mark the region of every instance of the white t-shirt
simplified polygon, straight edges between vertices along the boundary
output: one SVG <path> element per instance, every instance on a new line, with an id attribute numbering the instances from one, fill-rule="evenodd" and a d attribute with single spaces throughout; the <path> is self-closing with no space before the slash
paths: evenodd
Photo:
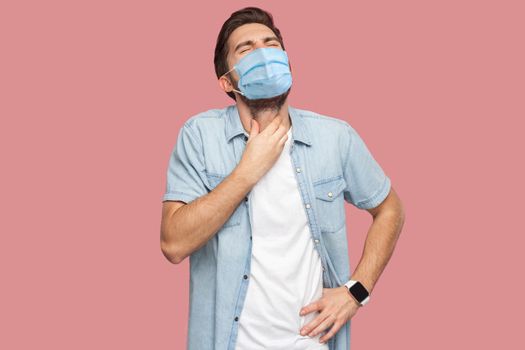
<path id="1" fill-rule="evenodd" d="M 292 130 L 290 126 L 284 148 L 279 158 L 270 170 L 258 181 L 249 194 L 252 223 L 252 250 L 250 278 L 245 301 L 239 320 L 238 337 L 236 343 L 236 350 L 257 350 L 261 349 L 284 350 L 328 350 L 328 344 L 319 344 L 319 339 L 326 331 L 312 338 L 307 335 L 301 336 L 300 329 L 316 317 L 320 312 L 315 311 L 303 316 L 298 315 L 301 308 L 322 296 L 322 267 L 319 255 L 315 248 L 308 224 L 305 210 L 299 190 L 294 167 L 290 156 L 291 134 Z"/>

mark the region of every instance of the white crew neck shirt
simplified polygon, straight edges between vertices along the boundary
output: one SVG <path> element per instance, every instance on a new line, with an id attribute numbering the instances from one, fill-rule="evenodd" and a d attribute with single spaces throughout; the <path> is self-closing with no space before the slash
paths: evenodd
<path id="1" fill-rule="evenodd" d="M 252 252 L 250 273 L 247 294 L 239 321 L 238 335 L 235 350 L 328 350 L 328 344 L 319 344 L 319 338 L 327 332 L 322 332 L 315 337 L 301 336 L 300 329 L 320 314 L 317 310 L 304 316 L 299 315 L 300 309 L 321 297 L 323 286 L 321 261 L 312 239 L 291 158 L 290 153 L 292 127 L 289 128 L 287 140 L 280 156 L 271 169 L 258 181 L 249 194 L 252 230 Z"/>

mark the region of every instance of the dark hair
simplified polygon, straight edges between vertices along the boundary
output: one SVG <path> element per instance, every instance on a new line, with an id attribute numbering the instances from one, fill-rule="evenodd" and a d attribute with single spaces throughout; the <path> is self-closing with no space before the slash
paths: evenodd
<path id="1" fill-rule="evenodd" d="M 244 24 L 253 23 L 260 23 L 270 28 L 279 40 L 283 50 L 285 49 L 282 37 L 278 28 L 274 24 L 272 14 L 257 7 L 246 7 L 232 13 L 230 17 L 225 21 L 218 35 L 215 50 L 214 59 L 215 71 L 218 79 L 229 70 L 227 61 L 228 49 L 227 41 L 233 31 Z M 226 92 L 230 97 L 235 100 L 235 94 L 232 92 Z"/>

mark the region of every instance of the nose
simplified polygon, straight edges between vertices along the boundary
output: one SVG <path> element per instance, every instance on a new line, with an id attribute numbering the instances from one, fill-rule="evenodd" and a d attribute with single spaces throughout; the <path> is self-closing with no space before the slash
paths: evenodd
<path id="1" fill-rule="evenodd" d="M 262 48 L 262 47 L 266 47 L 265 43 L 262 42 L 262 40 L 257 40 L 255 44 L 255 49 Z"/>

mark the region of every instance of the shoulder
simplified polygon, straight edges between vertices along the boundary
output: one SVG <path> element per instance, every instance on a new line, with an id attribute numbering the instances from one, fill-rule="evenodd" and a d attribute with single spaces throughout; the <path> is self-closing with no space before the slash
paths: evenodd
<path id="1" fill-rule="evenodd" d="M 223 108 L 218 108 L 210 109 L 190 115 L 186 121 L 185 121 L 183 126 L 195 130 L 203 128 L 209 128 L 213 126 L 218 123 L 224 123 L 228 107 Z"/>
<path id="2" fill-rule="evenodd" d="M 301 109 L 293 107 L 294 110 L 308 126 L 312 128 L 316 128 L 327 129 L 332 132 L 334 131 L 347 132 L 352 128 L 350 124 L 345 120 L 341 117 L 328 114 L 324 113 L 321 113 L 305 109 Z"/>
<path id="3" fill-rule="evenodd" d="M 297 108 L 293 107 L 294 110 L 304 123 L 310 133 L 314 138 L 318 138 L 324 141 L 332 140 L 333 141 L 339 141 L 340 145 L 348 145 L 355 131 L 349 122 L 345 120 L 341 117 L 329 114 L 316 112 L 310 110 Z"/>
<path id="4" fill-rule="evenodd" d="M 219 140 L 224 137 L 224 130 L 226 123 L 229 107 L 225 107 L 223 108 L 217 108 L 205 110 L 189 116 L 180 129 L 180 133 L 186 134 L 197 142 L 203 145 L 203 140 Z"/>
<path id="5" fill-rule="evenodd" d="M 315 112 L 310 110 L 297 108 L 295 107 L 290 107 L 306 122 L 316 125 L 329 126 L 339 127 L 343 127 L 348 123 L 344 120 L 338 117 L 326 114 L 322 114 L 318 112 Z"/>

